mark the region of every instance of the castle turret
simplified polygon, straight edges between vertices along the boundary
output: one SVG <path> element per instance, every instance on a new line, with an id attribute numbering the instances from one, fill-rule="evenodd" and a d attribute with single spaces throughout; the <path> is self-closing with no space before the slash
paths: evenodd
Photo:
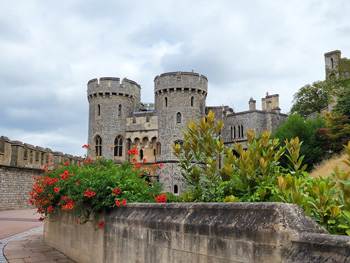
<path id="1" fill-rule="evenodd" d="M 134 81 L 124 78 L 121 83 L 119 78 L 100 78 L 99 81 L 97 79 L 93 79 L 88 82 L 88 87 L 89 115 L 89 125 L 88 142 L 92 147 L 93 152 L 89 152 L 89 156 L 102 156 L 117 161 L 121 161 L 125 159 L 126 151 L 126 140 L 125 136 L 126 126 L 126 118 L 133 112 L 139 110 L 141 104 L 140 100 L 141 94 L 141 86 Z"/>
<path id="2" fill-rule="evenodd" d="M 350 78 L 350 59 L 345 58 L 341 58 L 341 52 L 340 50 L 336 50 L 324 54 L 325 60 L 325 66 L 326 80 L 331 81 L 337 80 L 340 78 Z"/>
<path id="3" fill-rule="evenodd" d="M 205 104 L 207 93 L 207 89 L 208 81 L 206 77 L 193 72 L 172 72 L 165 73 L 155 77 L 154 81 L 155 89 L 155 109 L 158 114 L 158 133 L 157 162 L 162 162 L 164 167 L 159 170 L 160 181 L 164 183 L 164 190 L 177 194 L 182 191 L 183 185 L 180 172 L 176 162 L 177 160 L 173 154 L 172 144 L 182 143 L 183 137 L 182 130 L 186 130 L 186 126 L 187 122 L 200 120 L 205 114 Z"/>

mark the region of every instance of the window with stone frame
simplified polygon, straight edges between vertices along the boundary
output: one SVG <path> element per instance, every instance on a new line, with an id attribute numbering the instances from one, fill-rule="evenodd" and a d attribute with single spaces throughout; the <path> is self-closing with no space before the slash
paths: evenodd
<path id="1" fill-rule="evenodd" d="M 101 116 L 101 107 L 99 103 L 97 106 L 97 115 L 98 117 Z"/>
<path id="2" fill-rule="evenodd" d="M 95 152 L 96 156 L 102 156 L 102 138 L 98 135 L 97 134 L 94 141 L 95 145 Z"/>
<path id="3" fill-rule="evenodd" d="M 182 119 L 181 113 L 179 111 L 176 116 L 177 120 L 177 123 L 181 123 Z"/>
<path id="4" fill-rule="evenodd" d="M 161 143 L 159 142 L 157 142 L 156 147 L 156 153 L 158 157 L 161 153 Z"/>
<path id="5" fill-rule="evenodd" d="M 121 157 L 123 156 L 123 140 L 122 136 L 118 136 L 115 138 L 114 145 L 114 156 Z"/>
<path id="6" fill-rule="evenodd" d="M 119 104 L 118 109 L 118 117 L 121 116 L 122 106 L 123 105 Z"/>

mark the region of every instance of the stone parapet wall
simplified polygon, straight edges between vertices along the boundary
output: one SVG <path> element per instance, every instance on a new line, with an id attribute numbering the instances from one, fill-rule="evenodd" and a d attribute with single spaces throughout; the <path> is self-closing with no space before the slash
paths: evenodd
<path id="1" fill-rule="evenodd" d="M 11 141 L 8 137 L 2 136 L 0 138 L 0 165 L 15 167 L 20 167 L 40 169 L 46 165 L 50 167 L 52 163 L 54 167 L 58 167 L 59 163 L 67 161 L 71 163 L 77 163 L 81 161 L 81 157 L 78 157 L 60 152 L 54 152 L 50 149 L 32 145 L 18 141 Z"/>
<path id="2" fill-rule="evenodd" d="M 322 228 L 305 215 L 299 207 L 293 204 L 271 203 L 173 203 L 169 204 L 129 204 L 125 207 L 113 209 L 103 215 L 105 225 L 103 229 L 94 230 L 98 222 L 87 225 L 76 225 L 76 219 L 68 213 L 51 214 L 45 224 L 44 241 L 78 262 L 131 262 L 167 262 L 195 263 L 224 262 L 266 262 L 270 263 L 279 262 L 347 262 L 350 255 L 350 237 L 338 236 L 331 236 Z M 81 253 L 77 253 L 78 247 L 82 247 Z"/>
<path id="3" fill-rule="evenodd" d="M 5 166 L 0 165 L 0 211 L 5 210 L 9 210 L 28 209 L 33 207 L 28 201 L 30 195 L 27 193 L 32 189 L 32 185 L 34 182 L 34 176 L 40 176 L 45 171 L 40 169 L 24 168 Z"/>

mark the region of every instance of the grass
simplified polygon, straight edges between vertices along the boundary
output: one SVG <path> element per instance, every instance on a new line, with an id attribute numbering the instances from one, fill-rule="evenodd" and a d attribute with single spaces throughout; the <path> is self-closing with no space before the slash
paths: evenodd
<path id="1" fill-rule="evenodd" d="M 342 171 L 346 172 L 350 172 L 350 167 L 343 162 L 344 161 L 346 160 L 347 156 L 345 153 L 341 153 L 341 154 L 333 156 L 331 159 L 325 160 L 315 167 L 310 174 L 310 176 L 314 177 L 323 176 L 331 176 L 331 174 L 336 166 L 340 167 Z"/>

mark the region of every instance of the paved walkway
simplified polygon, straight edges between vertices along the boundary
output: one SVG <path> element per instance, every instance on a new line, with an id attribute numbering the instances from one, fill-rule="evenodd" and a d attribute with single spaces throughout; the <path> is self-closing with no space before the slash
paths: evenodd
<path id="1" fill-rule="evenodd" d="M 8 216 L 6 220 L 2 220 L 4 214 L 8 214 L 10 211 L 0 211 L 0 233 L 4 237 L 2 230 L 12 229 L 10 232 L 18 232 L 14 226 L 15 226 L 14 222 L 28 222 L 24 225 L 21 223 L 19 229 L 27 228 L 28 230 L 11 236 L 7 236 L 0 240 L 0 263 L 75 263 L 75 262 L 62 253 L 47 245 L 43 241 L 43 225 L 40 221 L 41 226 L 33 228 L 31 220 L 25 220 L 27 215 L 33 211 L 24 212 L 24 210 L 19 211 L 17 210 L 10 213 L 20 215 L 25 215 L 20 221 L 20 217 L 13 217 L 14 221 L 9 220 Z M 36 218 L 40 218 L 37 214 Z"/>

